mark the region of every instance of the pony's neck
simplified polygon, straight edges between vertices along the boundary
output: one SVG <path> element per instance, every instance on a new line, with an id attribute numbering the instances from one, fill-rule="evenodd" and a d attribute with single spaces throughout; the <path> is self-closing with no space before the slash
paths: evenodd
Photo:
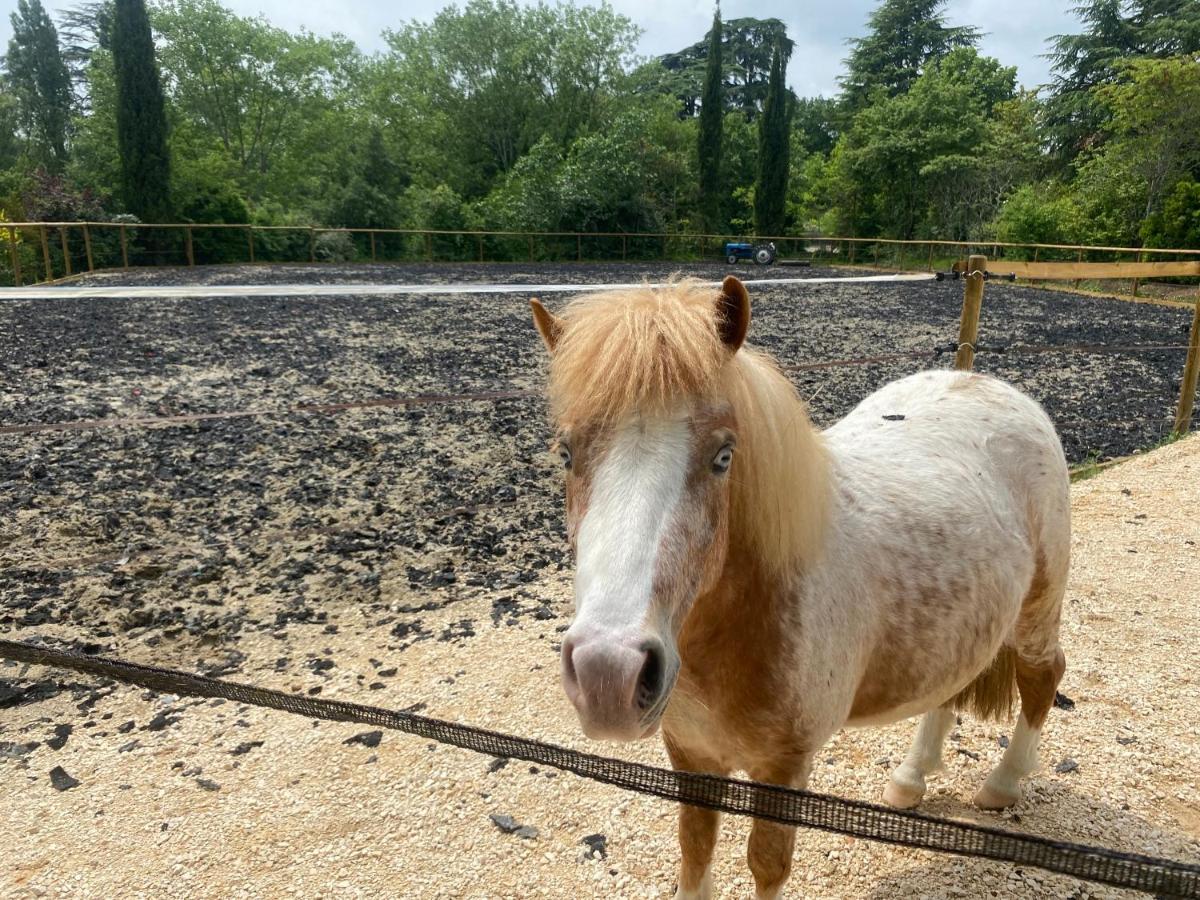
<path id="1" fill-rule="evenodd" d="M 823 547 L 830 514 L 831 479 L 829 450 L 808 417 L 807 408 L 790 382 L 769 358 L 743 347 L 728 366 L 726 388 L 738 422 L 739 440 L 731 487 L 731 534 L 742 550 L 752 555 L 757 566 L 767 575 L 777 577 L 793 575 L 815 563 Z"/>

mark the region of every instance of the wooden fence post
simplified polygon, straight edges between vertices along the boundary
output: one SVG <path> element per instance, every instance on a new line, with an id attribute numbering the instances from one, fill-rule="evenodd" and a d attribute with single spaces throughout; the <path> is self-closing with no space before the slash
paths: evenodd
<path id="1" fill-rule="evenodd" d="M 532 234 L 527 234 L 529 262 L 534 262 L 534 242 Z"/>
<path id="2" fill-rule="evenodd" d="M 69 277 L 73 274 L 73 270 L 70 257 L 69 246 L 67 235 L 67 230 L 65 226 L 59 226 L 61 246 L 64 258 L 65 276 Z"/>
<path id="3" fill-rule="evenodd" d="M 478 248 L 478 261 L 483 264 L 484 261 L 484 243 L 482 234 L 477 236 Z"/>
<path id="4" fill-rule="evenodd" d="M 190 225 L 185 228 L 185 248 L 188 267 L 195 267 L 195 262 L 193 236 L 193 231 Z"/>
<path id="5" fill-rule="evenodd" d="M 253 225 L 247 228 L 248 251 L 249 263 L 254 264 L 255 260 L 254 231 Z"/>
<path id="6" fill-rule="evenodd" d="M 425 231 L 424 235 L 426 255 L 427 261 L 431 262 L 433 261 L 432 240 L 431 234 Z"/>
<path id="7" fill-rule="evenodd" d="M 1133 279 L 1132 290 L 1132 294 L 1135 299 L 1139 296 L 1139 291 L 1140 279 L 1136 277 Z M 1144 255 L 1143 251 L 1138 251 L 1136 262 L 1141 263 L 1143 260 Z"/>
<path id="8" fill-rule="evenodd" d="M 849 242 L 849 248 L 848 259 L 849 265 L 853 266 L 855 262 L 856 250 L 856 243 L 852 241 Z"/>
<path id="9" fill-rule="evenodd" d="M 628 237 L 625 233 L 622 236 L 622 262 L 626 261 L 627 257 L 627 245 Z"/>
<path id="10" fill-rule="evenodd" d="M 1173 435 L 1183 435 L 1189 430 L 1196 396 L 1198 377 L 1200 373 L 1200 296 L 1198 296 L 1196 302 L 1190 333 L 1188 353 L 1181 388 L 1181 394 L 1173 429 Z"/>
<path id="11" fill-rule="evenodd" d="M 127 228 L 123 223 L 119 229 L 120 243 L 123 268 L 129 269 L 129 260 L 127 234 Z"/>
<path id="12" fill-rule="evenodd" d="M 970 370 L 973 366 L 980 314 L 984 290 L 984 274 L 987 269 L 987 256 L 971 255 L 968 260 L 957 352 L 955 362 L 955 368 L 961 370 Z"/>
<path id="13" fill-rule="evenodd" d="M 45 276 L 45 280 L 49 281 L 53 280 L 53 270 L 48 238 L 47 229 L 45 225 L 39 226 L 41 243 L 43 254 Z"/>
<path id="14" fill-rule="evenodd" d="M 17 229 L 13 227 L 8 230 L 8 234 L 14 277 L 14 286 L 21 287 L 23 282 L 19 251 L 17 241 Z"/>
<path id="15" fill-rule="evenodd" d="M 316 231 L 314 227 L 310 225 L 309 230 L 309 263 L 316 263 L 315 249 Z"/>
<path id="16" fill-rule="evenodd" d="M 582 248 L 581 235 L 577 234 L 577 262 L 582 262 Z"/>
<path id="17" fill-rule="evenodd" d="M 93 252 L 89 226 L 86 222 L 82 225 L 85 245 L 86 257 L 88 272 L 94 272 L 94 265 Z"/>
<path id="18" fill-rule="evenodd" d="M 1077 262 L 1083 262 L 1083 251 L 1081 247 L 1077 253 Z M 1078 290 L 1081 280 L 1076 278 L 1073 282 L 1073 289 Z"/>
<path id="19" fill-rule="evenodd" d="M 929 249 L 927 267 L 927 271 L 932 272 L 933 270 L 933 261 L 935 245 L 931 242 L 929 245 Z"/>
<path id="20" fill-rule="evenodd" d="M 874 267 L 877 268 L 879 267 L 879 243 L 877 240 L 874 245 Z"/>

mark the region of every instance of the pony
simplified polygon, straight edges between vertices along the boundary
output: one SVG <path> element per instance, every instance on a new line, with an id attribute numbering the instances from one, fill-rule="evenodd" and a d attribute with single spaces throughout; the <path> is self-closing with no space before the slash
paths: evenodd
<path id="1" fill-rule="evenodd" d="M 959 710 L 1004 719 L 1019 694 L 1020 714 L 1007 750 L 973 799 L 982 809 L 1006 808 L 1020 799 L 1020 780 L 1036 768 L 1038 739 L 1066 665 L 1058 633 L 1070 555 L 1069 471 L 1054 426 L 1037 402 L 999 380 L 963 371 L 929 370 L 887 384 L 826 431 L 816 431 L 796 390 L 769 356 L 743 345 L 751 318 L 746 286 L 729 276 L 718 290 L 689 281 L 575 298 L 557 316 L 533 299 L 533 318 L 549 354 L 547 392 L 565 484 L 567 536 L 575 556 L 574 617 L 561 646 L 561 679 L 585 736 L 631 742 L 660 730 L 674 769 L 723 775 L 740 770 L 756 781 L 804 789 L 817 751 L 839 729 L 921 717 L 909 754 L 891 774 L 882 799 L 896 808 L 916 807 Z M 718 814 L 680 806 L 677 899 L 710 897 Z M 746 853 L 759 898 L 778 898 L 791 871 L 795 829 L 755 819 Z"/>

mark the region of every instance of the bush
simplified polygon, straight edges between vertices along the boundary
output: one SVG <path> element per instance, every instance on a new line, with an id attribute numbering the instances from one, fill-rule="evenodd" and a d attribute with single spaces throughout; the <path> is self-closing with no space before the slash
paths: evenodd
<path id="1" fill-rule="evenodd" d="M 1184 180 L 1176 184 L 1164 201 L 1162 209 L 1145 220 L 1141 228 L 1141 235 L 1146 246 L 1164 248 L 1200 249 L 1200 183 L 1193 180 Z"/>
<path id="2" fill-rule="evenodd" d="M 1015 243 L 1076 243 L 1079 238 L 1079 212 L 1071 196 L 1058 186 L 1043 184 L 1029 184 L 1021 187 L 1010 196 L 989 228 L 990 236 L 999 241 Z"/>
<path id="3" fill-rule="evenodd" d="M 40 168 L 32 174 L 23 186 L 21 199 L 25 218 L 30 221 L 65 222 L 102 220 L 105 216 L 101 198 L 89 189 L 79 189 L 64 176 L 51 174 Z"/>
<path id="4" fill-rule="evenodd" d="M 182 221 L 197 224 L 244 224 L 250 221 L 249 210 L 240 196 L 229 185 L 192 186 L 191 193 L 181 198 L 180 211 Z M 196 262 L 200 264 L 214 264 L 244 262 L 249 258 L 246 234 L 240 229 L 198 227 L 193 229 L 193 248 Z"/>
<path id="5" fill-rule="evenodd" d="M 315 256 L 318 261 L 327 262 L 346 262 L 354 260 L 357 254 L 353 237 L 350 233 L 341 231 L 319 233 L 315 240 Z"/>

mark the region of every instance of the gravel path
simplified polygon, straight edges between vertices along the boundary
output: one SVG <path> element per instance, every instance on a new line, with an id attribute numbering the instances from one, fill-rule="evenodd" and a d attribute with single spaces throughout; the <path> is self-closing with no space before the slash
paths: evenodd
<path id="1" fill-rule="evenodd" d="M 431 393 L 539 390 L 542 360 L 523 296 L 416 296 L 0 301 L 0 634 L 53 637 L 137 659 L 394 707 L 426 702 L 431 713 L 579 745 L 557 678 L 557 639 L 569 616 L 569 562 L 564 552 L 558 479 L 541 401 L 533 397 L 320 413 L 296 404 L 356 403 Z M 673 810 L 512 762 L 505 766 L 395 735 L 343 745 L 357 731 L 250 710 L 139 698 L 139 692 L 0 668 L 0 795 L 14 802 L 0 822 L 0 843 L 19 863 L 1 868 L 0 896 L 24 889 L 76 896 L 182 895 L 662 896 L 674 878 Z M 1197 439 L 1158 451 L 1075 488 L 1080 525 L 1067 643 L 1072 711 L 1056 715 L 1046 760 L 1078 759 L 1077 771 L 1044 774 L 1013 822 L 1034 831 L 1197 859 L 1196 531 L 1196 507 Z M 753 339 L 791 365 L 939 348 L 955 341 L 962 284 L 844 284 L 756 289 Z M 1134 355 L 980 353 L 977 367 L 1012 380 L 1047 404 L 1073 461 L 1121 455 L 1157 443 L 1170 421 L 1184 353 L 1166 349 Z M 813 897 L 1070 893 L 1062 880 L 805 834 L 796 884 Z M 983 344 L 1182 344 L 1191 313 L 990 283 L 980 332 Z M 328 281 L 532 283 L 662 280 L 663 266 L 583 265 L 249 269 L 128 273 L 129 282 L 158 284 Z M 906 727 L 842 735 L 829 747 L 816 788 L 874 799 L 909 737 Z M 943 356 L 791 372 L 821 425 L 829 424 L 876 386 L 925 366 L 949 364 Z M 966 723 L 932 811 L 996 822 L 961 805 L 999 752 L 997 728 Z M 148 427 L 4 433 L 4 426 L 235 411 L 254 415 Z M 749 890 L 738 838 L 722 848 L 722 883 L 740 897 Z M 491 813 L 539 829 L 527 840 L 499 831 Z M 605 834 L 608 859 L 582 859 L 584 836 Z M 662 761 L 657 744 L 630 749 L 635 758 Z M 725 266 L 693 266 L 687 274 L 716 279 Z"/>
<path id="2" fill-rule="evenodd" d="M 79 687 L 47 699 L 8 700 L 0 726 L 0 789 L 8 801 L 0 832 L 8 863 L 0 873 L 4 896 L 135 897 L 407 896 L 420 897 L 665 897 L 674 879 L 674 811 L 669 805 L 512 761 L 507 764 L 397 734 L 371 735 L 360 727 L 323 723 L 223 703 L 141 695 L 137 689 Z M 1076 533 L 1064 639 L 1070 665 L 1061 691 L 1072 708 L 1055 710 L 1047 727 L 1042 771 L 1031 779 L 1022 804 L 1004 815 L 979 814 L 965 802 L 1001 752 L 998 726 L 966 720 L 948 743 L 948 770 L 934 782 L 925 809 L 931 813 L 1200 862 L 1200 688 L 1200 629 L 1195 612 L 1200 533 L 1194 516 L 1200 440 L 1192 437 L 1074 486 Z M 401 654 L 389 649 L 390 636 L 366 617 L 347 616 L 333 635 L 318 623 L 292 624 L 284 634 L 252 633 L 237 642 L 245 659 L 238 677 L 288 689 L 394 706 L 423 702 L 427 713 L 584 747 L 557 683 L 554 640 L 566 613 L 567 578 L 553 573 L 529 586 L 556 614 L 454 642 L 419 642 Z M 790 896 L 812 898 L 921 897 L 1119 897 L 1125 894 L 1056 876 L 806 832 L 800 835 Z M 872 801 L 905 748 L 911 725 L 842 733 L 822 752 L 813 787 Z M 747 823 L 728 820 L 715 866 L 722 897 L 745 897 L 751 888 L 742 857 Z M 175 642 L 151 649 L 119 641 L 116 648 L 140 659 L 177 663 L 206 654 Z M 654 741 L 620 750 L 629 758 L 662 763 L 664 754 Z M 537 829 L 535 838 L 504 833 L 490 817 Z M 46 672 L 30 671 L 24 679 L 5 683 L 36 692 Z M 441 610 L 429 622 L 451 630 L 463 611 Z M 37 628 L 38 635 L 78 636 L 85 627 Z M 602 834 L 605 858 L 583 841 Z M 486 603 L 478 599 L 464 602 L 485 617 Z"/>

